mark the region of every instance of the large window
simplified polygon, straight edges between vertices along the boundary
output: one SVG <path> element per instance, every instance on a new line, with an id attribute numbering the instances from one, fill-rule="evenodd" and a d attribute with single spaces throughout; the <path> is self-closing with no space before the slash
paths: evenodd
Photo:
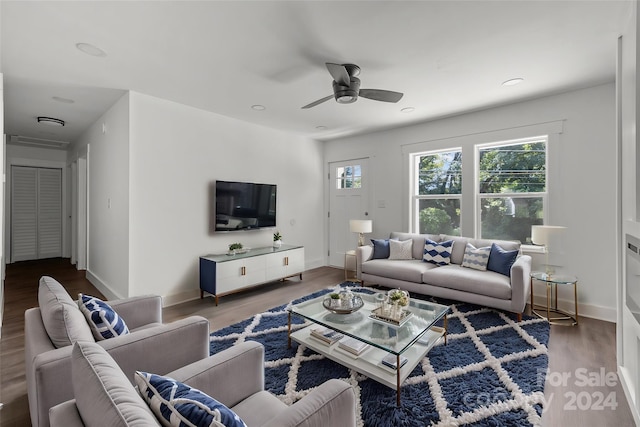
<path id="1" fill-rule="evenodd" d="M 423 233 L 460 235 L 460 205 L 462 194 L 462 150 L 458 150 L 426 153 L 414 157 L 415 182 L 413 186 L 414 190 L 413 201 L 413 218 L 414 224 L 413 229 Z"/>
<path id="2" fill-rule="evenodd" d="M 547 136 L 482 144 L 463 144 L 462 148 L 454 148 L 412 154 L 411 231 L 421 233 L 462 235 L 490 239 L 517 240 L 525 244 L 530 240 L 531 226 L 544 223 L 547 195 Z M 466 160 L 463 164 L 463 155 Z"/>
<path id="3" fill-rule="evenodd" d="M 525 243 L 530 236 L 531 225 L 543 224 L 546 193 L 546 152 L 547 138 L 537 138 L 536 139 L 478 146 L 477 166 L 478 178 L 477 198 L 479 210 L 479 223 L 480 237 L 494 239 L 518 240 Z"/>

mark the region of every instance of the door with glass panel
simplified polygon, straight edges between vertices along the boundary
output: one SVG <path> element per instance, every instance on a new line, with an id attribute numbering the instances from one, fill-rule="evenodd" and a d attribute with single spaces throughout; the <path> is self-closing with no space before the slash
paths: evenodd
<path id="1" fill-rule="evenodd" d="M 371 219 L 369 215 L 369 193 L 367 172 L 368 158 L 329 163 L 329 247 L 329 265 L 342 268 L 345 264 L 345 251 L 354 250 L 357 246 L 357 234 L 350 232 L 349 221 L 353 219 Z"/>

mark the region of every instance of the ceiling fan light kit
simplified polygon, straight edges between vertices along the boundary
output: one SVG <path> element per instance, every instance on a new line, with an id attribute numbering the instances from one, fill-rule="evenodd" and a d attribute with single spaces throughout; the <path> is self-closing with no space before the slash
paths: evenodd
<path id="1" fill-rule="evenodd" d="M 302 107 L 302 109 L 306 109 L 311 108 L 333 98 L 340 104 L 349 104 L 355 102 L 360 97 L 362 97 L 377 101 L 396 103 L 403 97 L 403 93 L 377 89 L 360 89 L 360 80 L 357 76 L 360 74 L 361 68 L 354 64 L 342 64 L 326 63 L 326 67 L 333 78 L 333 90 L 334 94 L 320 99 Z"/>

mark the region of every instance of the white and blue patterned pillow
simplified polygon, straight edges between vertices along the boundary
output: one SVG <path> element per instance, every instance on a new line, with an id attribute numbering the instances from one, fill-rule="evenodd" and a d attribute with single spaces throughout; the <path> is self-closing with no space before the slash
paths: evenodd
<path id="1" fill-rule="evenodd" d="M 138 371 L 134 376 L 134 380 L 142 397 L 164 426 L 186 427 L 191 426 L 240 427 L 247 427 L 237 414 L 223 404 L 204 393 L 187 385 L 168 377 Z"/>
<path id="2" fill-rule="evenodd" d="M 462 263 L 462 267 L 466 267 L 482 271 L 487 270 L 487 266 L 491 250 L 490 246 L 478 248 L 467 242 L 465 249 L 465 251 Z"/>
<path id="3" fill-rule="evenodd" d="M 123 335 L 129 334 L 130 332 L 123 319 L 105 302 L 95 297 L 79 294 L 78 305 L 85 317 L 94 337 L 98 341 L 103 340 Z"/>
<path id="4" fill-rule="evenodd" d="M 442 242 L 436 242 L 426 238 L 423 256 L 423 261 L 435 264 L 441 266 L 451 264 L 451 254 L 454 242 L 453 240 Z"/>

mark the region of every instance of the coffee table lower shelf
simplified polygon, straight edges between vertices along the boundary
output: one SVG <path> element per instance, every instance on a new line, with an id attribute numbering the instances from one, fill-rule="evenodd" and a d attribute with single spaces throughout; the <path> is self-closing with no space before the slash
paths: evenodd
<path id="1" fill-rule="evenodd" d="M 290 338 L 302 345 L 346 367 L 354 370 L 384 385 L 397 391 L 397 405 L 400 406 L 400 386 L 425 356 L 446 333 L 446 329 L 441 327 L 433 326 L 422 336 L 428 338 L 428 343 L 417 342 L 407 349 L 402 355 L 408 359 L 407 363 L 398 370 L 387 367 L 380 362 L 389 352 L 373 346 L 357 357 L 350 355 L 335 344 L 329 346 L 310 336 L 311 325 L 291 333 Z"/>

